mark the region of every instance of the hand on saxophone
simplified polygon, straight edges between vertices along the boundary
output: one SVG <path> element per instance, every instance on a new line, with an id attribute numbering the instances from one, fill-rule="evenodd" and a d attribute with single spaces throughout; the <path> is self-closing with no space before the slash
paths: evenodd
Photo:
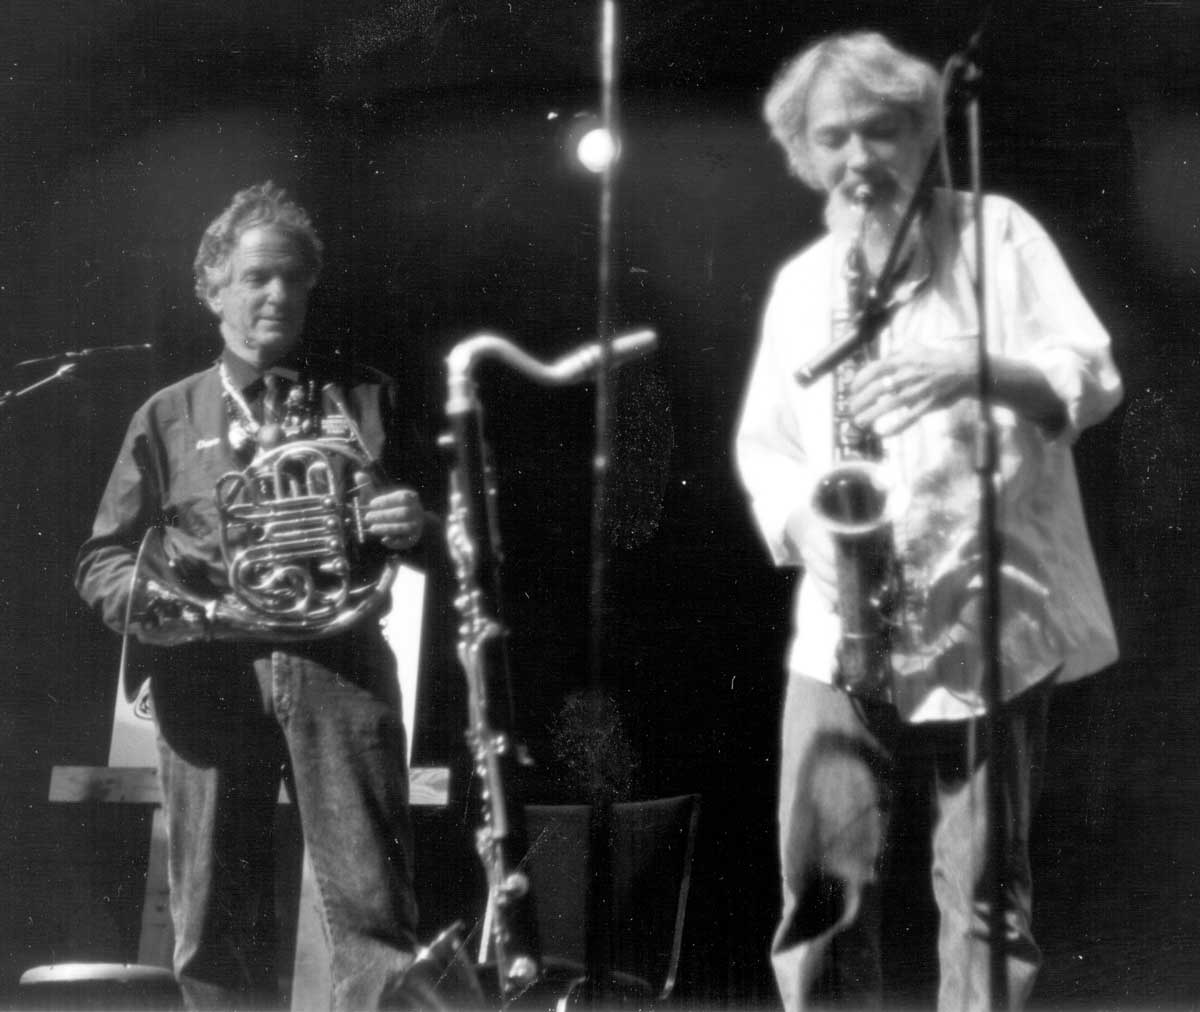
<path id="1" fill-rule="evenodd" d="M 418 493 L 410 489 L 398 488 L 378 493 L 366 505 L 363 519 L 367 532 L 381 539 L 385 547 L 392 550 L 405 550 L 413 547 L 420 541 L 425 529 L 425 512 Z"/>
<path id="2" fill-rule="evenodd" d="M 850 408 L 858 425 L 872 425 L 877 434 L 887 436 L 901 432 L 927 412 L 948 406 L 961 398 L 978 396 L 978 365 L 974 334 L 961 334 L 935 346 L 918 343 L 896 351 L 861 368 L 851 386 Z M 990 354 L 991 398 L 1044 429 L 1049 436 L 1056 436 L 1068 422 L 1067 406 L 1036 364 L 1011 356 Z"/>
<path id="3" fill-rule="evenodd" d="M 856 375 L 851 386 L 850 408 L 856 425 L 872 427 L 879 436 L 890 436 L 905 430 L 924 414 L 975 393 L 977 380 L 976 361 L 970 346 L 962 340 L 936 346 L 916 344 L 896 350 L 884 358 L 865 365 Z"/>

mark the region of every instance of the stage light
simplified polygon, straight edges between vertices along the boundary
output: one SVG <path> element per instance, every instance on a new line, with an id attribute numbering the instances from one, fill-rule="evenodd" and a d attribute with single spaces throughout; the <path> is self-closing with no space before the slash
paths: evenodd
<path id="1" fill-rule="evenodd" d="M 620 141 L 613 131 L 607 129 L 601 117 L 591 111 L 579 111 L 567 115 L 558 110 L 549 110 L 545 120 L 554 125 L 557 135 L 556 143 L 559 147 L 564 164 L 570 170 L 577 172 L 581 170 L 597 176 L 609 170 L 620 156 Z"/>
<path id="2" fill-rule="evenodd" d="M 610 131 L 600 125 L 590 129 L 581 136 L 576 146 L 576 156 L 583 167 L 592 173 L 599 174 L 609 169 L 619 154 L 617 141 Z"/>

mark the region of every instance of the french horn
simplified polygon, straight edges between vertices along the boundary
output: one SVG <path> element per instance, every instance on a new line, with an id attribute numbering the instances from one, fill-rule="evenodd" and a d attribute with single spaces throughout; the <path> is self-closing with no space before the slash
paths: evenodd
<path id="1" fill-rule="evenodd" d="M 376 466 L 363 449 L 349 440 L 322 438 L 290 441 L 260 452 L 246 469 L 225 474 L 215 488 L 221 550 L 229 587 L 218 593 L 197 590 L 184 578 L 161 527 L 151 527 L 143 537 L 136 560 L 127 601 L 125 631 L 147 644 L 172 646 L 202 640 L 295 641 L 322 638 L 344 632 L 384 606 L 400 563 L 398 557 L 368 544 L 363 519 L 365 504 L 377 487 L 371 476 Z"/>

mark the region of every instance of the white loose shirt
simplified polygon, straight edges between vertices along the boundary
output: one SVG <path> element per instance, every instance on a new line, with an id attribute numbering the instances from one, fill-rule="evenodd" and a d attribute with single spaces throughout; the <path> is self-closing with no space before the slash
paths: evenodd
<path id="1" fill-rule="evenodd" d="M 1079 431 L 1104 419 L 1121 400 L 1122 384 L 1111 357 L 1109 336 L 1080 293 L 1053 242 L 1029 214 L 1007 198 L 989 195 L 983 203 L 989 352 L 1031 364 L 1041 371 L 1066 408 L 1068 425 L 1054 437 L 1001 404 L 992 406 L 997 432 L 997 506 L 1002 534 L 1000 660 L 1004 698 L 1009 698 L 1060 669 L 1060 682 L 1082 677 L 1117 659 L 1115 634 L 1085 524 L 1070 447 Z M 984 712 L 980 634 L 982 568 L 979 544 L 979 478 L 973 463 L 979 404 L 969 398 L 925 414 L 906 430 L 883 440 L 884 466 L 893 484 L 889 507 L 905 590 L 900 630 L 893 643 L 893 700 L 902 717 L 913 722 L 962 719 Z M 763 318 L 760 345 L 744 402 L 736 444 L 737 464 L 760 530 L 775 564 L 804 566 L 799 547 L 814 485 L 834 462 L 832 374 L 804 389 L 793 375 L 831 342 L 835 302 L 843 286 L 844 243 L 828 234 L 783 265 L 776 278 Z M 968 196 L 939 191 L 925 226 L 932 255 L 919 273 L 897 288 L 898 305 L 880 335 L 880 353 L 915 342 L 974 344 L 978 328 L 972 287 L 974 232 Z M 792 674 L 832 682 L 841 627 L 833 605 L 810 581 L 800 580 L 787 665 Z"/>

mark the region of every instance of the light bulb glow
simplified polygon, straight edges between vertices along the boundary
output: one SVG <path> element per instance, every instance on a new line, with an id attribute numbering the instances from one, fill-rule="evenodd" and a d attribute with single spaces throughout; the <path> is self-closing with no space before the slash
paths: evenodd
<path id="1" fill-rule="evenodd" d="M 589 171 L 597 174 L 603 172 L 610 167 L 617 157 L 617 146 L 614 136 L 604 127 L 596 127 L 586 132 L 580 139 L 576 148 L 576 155 L 581 165 Z"/>

